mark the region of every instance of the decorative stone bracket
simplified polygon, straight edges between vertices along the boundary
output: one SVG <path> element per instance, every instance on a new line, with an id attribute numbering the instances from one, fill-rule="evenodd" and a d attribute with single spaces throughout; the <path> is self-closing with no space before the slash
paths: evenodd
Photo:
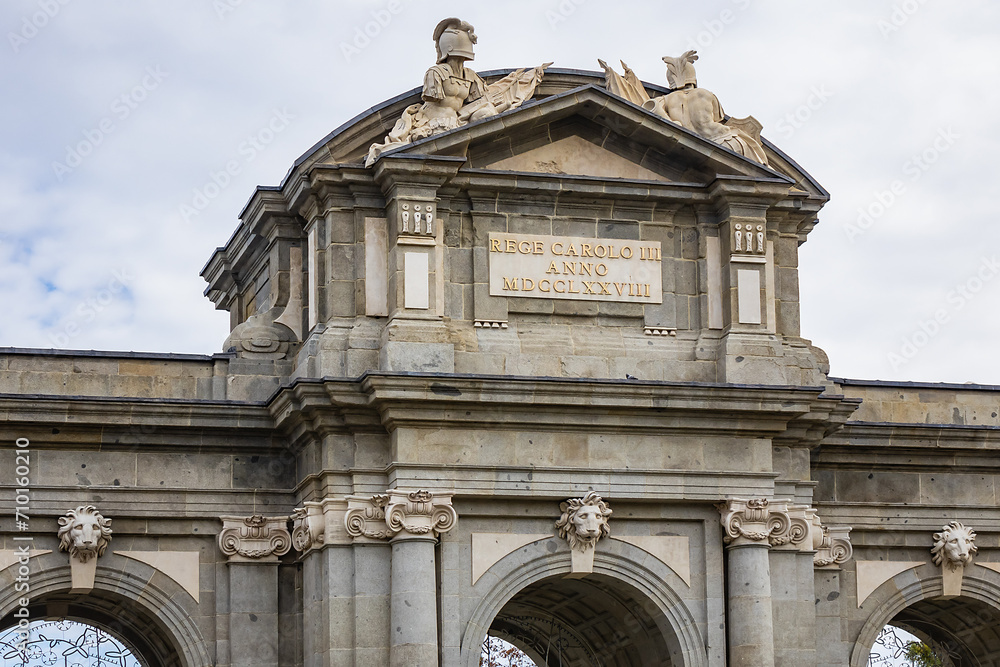
<path id="1" fill-rule="evenodd" d="M 287 528 L 288 516 L 272 517 L 265 517 L 261 515 L 254 515 L 249 517 L 227 516 L 220 517 L 223 522 L 223 529 L 219 535 L 219 545 L 222 552 L 229 557 L 229 562 L 277 562 L 278 558 L 288 552 L 291 546 L 291 536 Z"/>
<path id="2" fill-rule="evenodd" d="M 976 537 L 974 530 L 957 521 L 952 521 L 942 527 L 942 531 L 933 534 L 934 545 L 931 550 L 933 563 L 940 566 L 942 571 L 943 597 L 955 597 L 961 595 L 965 568 L 972 564 L 973 556 L 979 551 L 974 542 Z"/>
<path id="3" fill-rule="evenodd" d="M 112 538 L 111 519 L 104 518 L 95 506 L 87 505 L 67 511 L 66 516 L 58 518 L 59 529 L 57 534 L 60 541 L 60 551 L 68 551 L 70 558 L 72 585 L 71 593 L 87 592 L 93 589 L 98 558 L 104 554 Z"/>
<path id="4" fill-rule="evenodd" d="M 613 512 L 606 502 L 595 491 L 590 491 L 582 498 L 569 499 L 560 504 L 561 515 L 555 524 L 560 537 L 566 540 L 571 548 L 572 573 L 581 575 L 593 572 L 593 561 L 597 543 L 601 538 L 611 535 L 608 519 Z"/>

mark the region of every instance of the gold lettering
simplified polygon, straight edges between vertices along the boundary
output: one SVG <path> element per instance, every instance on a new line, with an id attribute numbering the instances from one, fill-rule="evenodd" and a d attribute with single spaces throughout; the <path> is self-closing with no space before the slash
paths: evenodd
<path id="1" fill-rule="evenodd" d="M 631 259 L 633 256 L 633 250 L 631 246 L 625 246 L 621 248 L 620 254 L 621 258 L 626 259 Z"/>
<path id="2" fill-rule="evenodd" d="M 570 279 L 569 284 L 568 291 L 569 293 L 578 294 L 580 290 L 574 290 L 574 281 Z"/>
<path id="3" fill-rule="evenodd" d="M 581 256 L 586 257 L 592 257 L 594 256 L 591 250 L 591 245 L 587 243 L 581 243 Z"/>
<path id="4" fill-rule="evenodd" d="M 597 283 L 593 283 L 589 281 L 582 281 L 585 289 L 584 294 L 598 294 L 598 292 L 595 292 L 593 286 Z"/>
<path id="5" fill-rule="evenodd" d="M 552 261 L 550 264 L 549 268 L 547 269 L 545 273 L 548 274 L 558 274 L 560 273 L 556 265 L 556 261 Z"/>
<path id="6" fill-rule="evenodd" d="M 517 250 L 516 245 L 516 241 L 513 239 L 506 239 L 506 248 L 505 252 L 510 253 L 515 253 Z"/>
<path id="7" fill-rule="evenodd" d="M 594 251 L 597 258 L 605 258 L 608 254 L 608 246 L 602 245 L 597 245 Z"/>
<path id="8" fill-rule="evenodd" d="M 593 263 L 578 263 L 579 271 L 579 275 L 584 275 L 593 276 Z"/>
<path id="9" fill-rule="evenodd" d="M 650 297 L 650 286 L 649 284 L 645 284 L 645 292 L 644 296 L 646 297 Z"/>
<path id="10" fill-rule="evenodd" d="M 539 291 L 543 292 L 547 292 L 551 291 L 551 283 L 549 279 L 544 279 L 539 281 L 538 285 Z M 549 287 L 542 287 L 547 284 Z"/>
<path id="11" fill-rule="evenodd" d="M 608 268 L 606 264 L 601 263 L 596 266 L 595 271 L 598 276 L 605 276 L 608 272 Z M 602 269 L 603 267 L 603 273 Z"/>
<path id="12" fill-rule="evenodd" d="M 576 262 L 563 262 L 563 274 L 569 274 L 576 275 Z"/>
<path id="13" fill-rule="evenodd" d="M 551 253 L 558 256 L 563 254 L 563 244 L 560 242 L 554 242 L 551 246 Z M 558 251 L 557 249 L 558 246 Z"/>
<path id="14" fill-rule="evenodd" d="M 518 291 L 517 284 L 517 278 L 510 278 L 504 277 L 503 280 L 504 284 L 503 289 L 505 291 Z"/>
<path id="15" fill-rule="evenodd" d="M 617 291 L 619 296 L 623 296 L 624 283 L 613 283 Z"/>
<path id="16" fill-rule="evenodd" d="M 566 256 L 579 256 L 579 254 L 573 244 L 570 244 L 566 252 L 565 253 Z"/>
<path id="17" fill-rule="evenodd" d="M 544 243 L 540 241 L 534 242 L 532 254 L 544 254 Z"/>
<path id="18" fill-rule="evenodd" d="M 553 287 L 555 292 L 560 293 L 566 293 L 566 281 L 561 279 L 555 281 Z M 560 288 L 560 284 L 562 284 L 562 288 Z"/>
<path id="19" fill-rule="evenodd" d="M 527 241 L 523 241 L 518 244 L 518 251 L 522 254 L 531 254 L 532 250 L 532 244 Z"/>
<path id="20" fill-rule="evenodd" d="M 521 291 L 533 291 L 535 287 L 535 283 L 532 279 L 528 278 L 522 278 Z"/>
<path id="21" fill-rule="evenodd" d="M 501 239 L 492 238 L 491 243 L 490 252 L 503 252 L 500 247 Z"/>
<path id="22" fill-rule="evenodd" d="M 606 294 L 610 296 L 611 292 L 609 287 L 610 283 L 604 282 L 599 282 L 598 284 L 600 285 L 603 291 L 601 294 Z"/>

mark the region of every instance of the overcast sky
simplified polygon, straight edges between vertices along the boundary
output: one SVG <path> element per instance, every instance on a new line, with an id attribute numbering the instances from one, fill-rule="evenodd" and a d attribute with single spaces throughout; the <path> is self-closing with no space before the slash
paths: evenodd
<path id="1" fill-rule="evenodd" d="M 236 227 L 237 215 L 257 184 L 277 185 L 295 159 L 335 127 L 375 104 L 420 84 L 435 55 L 430 35 L 438 19 L 454 15 L 472 22 L 479 36 L 476 70 L 554 63 L 556 67 L 596 69 L 598 57 L 614 63 L 623 58 L 646 82 L 666 83 L 661 57 L 697 48 L 699 85 L 716 93 L 730 116 L 753 115 L 764 124 L 764 133 L 833 194 L 800 254 L 803 335 L 829 352 L 833 375 L 867 379 L 1000 383 L 1000 356 L 994 344 L 1000 324 L 1000 228 L 994 198 L 998 195 L 1000 2 L 927 0 L 810 2 L 756 0 L 605 2 L 590 0 L 477 2 L 264 0 L 4 0 L 0 13 L 3 97 L 0 151 L 0 346 L 207 353 L 220 352 L 229 321 L 204 296 L 199 270 Z M 218 176 L 232 162 L 238 174 Z"/>

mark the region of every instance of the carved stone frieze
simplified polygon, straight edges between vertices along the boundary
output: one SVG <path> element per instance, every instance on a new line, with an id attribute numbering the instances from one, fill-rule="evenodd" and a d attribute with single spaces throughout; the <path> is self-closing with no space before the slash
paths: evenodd
<path id="1" fill-rule="evenodd" d="M 400 235 L 425 236 L 434 236 L 436 221 L 436 206 L 434 202 L 428 202 L 408 200 L 402 200 L 398 203 L 399 221 L 397 230 Z"/>
<path id="2" fill-rule="evenodd" d="M 363 537 L 371 539 L 388 539 L 396 533 L 390 530 L 386 524 L 385 508 L 389 499 L 388 494 L 377 494 L 370 496 L 347 496 L 348 509 L 344 517 L 345 528 L 348 534 L 355 538 Z"/>
<path id="3" fill-rule="evenodd" d="M 396 538 L 407 536 L 437 536 L 452 529 L 457 521 L 457 514 L 451 503 L 451 494 L 434 493 L 424 490 L 409 492 L 393 489 L 388 492 L 388 500 L 385 507 L 385 524 Z"/>
<path id="4" fill-rule="evenodd" d="M 249 561 L 276 561 L 281 556 L 288 552 L 291 547 L 291 536 L 287 528 L 288 516 L 266 517 L 259 515 L 253 515 L 249 517 L 225 516 L 221 517 L 224 525 L 219 535 L 219 545 L 222 552 L 229 557 L 230 562 Z"/>

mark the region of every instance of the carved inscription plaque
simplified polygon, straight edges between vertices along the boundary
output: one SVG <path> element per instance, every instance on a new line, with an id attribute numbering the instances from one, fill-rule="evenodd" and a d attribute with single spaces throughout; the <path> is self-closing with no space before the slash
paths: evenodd
<path id="1" fill-rule="evenodd" d="M 661 246 L 659 242 L 609 239 L 498 233 L 489 233 L 490 294 L 494 296 L 512 296 L 534 298 L 591 300 L 660 304 L 662 300 Z"/>

